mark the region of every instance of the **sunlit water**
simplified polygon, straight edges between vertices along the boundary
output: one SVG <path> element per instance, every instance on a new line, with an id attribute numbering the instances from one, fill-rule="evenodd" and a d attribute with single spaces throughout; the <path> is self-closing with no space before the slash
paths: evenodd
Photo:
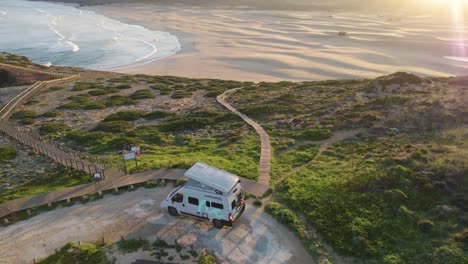
<path id="1" fill-rule="evenodd" d="M 181 49 L 181 45 L 176 37 L 167 32 L 153 31 L 140 26 L 126 24 L 89 11 L 81 10 L 75 7 L 43 2 L 33 2 L 17 0 L 0 0 L 0 51 L 8 52 L 23 55 L 30 58 L 36 63 L 47 65 L 57 65 L 82 67 L 90 69 L 112 69 L 142 64 L 173 55 Z"/>

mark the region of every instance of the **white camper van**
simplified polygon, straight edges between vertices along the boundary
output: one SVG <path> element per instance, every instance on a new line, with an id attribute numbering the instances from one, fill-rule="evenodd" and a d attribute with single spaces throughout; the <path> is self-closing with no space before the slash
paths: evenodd
<path id="1" fill-rule="evenodd" d="M 242 214 L 245 209 L 245 195 L 240 181 L 238 176 L 232 174 L 203 163 L 197 163 L 185 172 L 185 176 L 189 178 L 186 184 L 175 189 L 171 192 L 161 204 L 161 208 L 167 208 L 168 212 L 173 216 L 180 214 L 191 216 L 201 219 L 211 221 L 216 228 L 221 228 L 225 225 L 232 226 L 233 222 Z"/>

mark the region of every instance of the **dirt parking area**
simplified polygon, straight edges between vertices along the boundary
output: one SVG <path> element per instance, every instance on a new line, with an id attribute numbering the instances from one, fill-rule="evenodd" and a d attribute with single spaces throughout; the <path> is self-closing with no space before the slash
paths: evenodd
<path id="1" fill-rule="evenodd" d="M 313 259 L 306 251 L 298 239 L 290 232 L 258 207 L 252 205 L 251 198 L 247 203 L 247 210 L 232 228 L 225 227 L 220 230 L 213 227 L 211 223 L 181 216 L 175 217 L 170 216 L 165 210 L 160 209 L 160 203 L 172 189 L 172 185 L 153 189 L 140 188 L 135 191 L 124 193 L 120 195 L 107 195 L 103 199 L 85 204 L 81 204 L 57 209 L 7 227 L 0 228 L 0 263 L 32 263 L 33 259 L 47 256 L 68 242 L 75 241 L 83 241 L 88 242 L 101 241 L 103 237 L 107 241 L 115 242 L 121 238 L 144 238 L 152 240 L 160 238 L 172 243 L 175 239 L 182 245 L 200 249 L 205 249 L 213 253 L 225 263 L 314 263 Z M 114 252 L 113 256 L 117 257 L 117 263 L 130 263 L 137 258 L 144 259 L 152 259 L 148 252 L 140 252 L 124 255 Z M 194 263 L 192 259 L 185 263 Z"/>

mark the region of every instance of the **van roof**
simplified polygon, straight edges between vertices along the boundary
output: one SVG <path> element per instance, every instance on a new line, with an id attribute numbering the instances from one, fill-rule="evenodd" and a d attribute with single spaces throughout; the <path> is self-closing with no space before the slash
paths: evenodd
<path id="1" fill-rule="evenodd" d="M 226 194 L 239 182 L 239 177 L 235 175 L 204 163 L 198 162 L 183 174 L 190 179 L 194 180 L 203 184 L 210 187 L 220 191 Z"/>

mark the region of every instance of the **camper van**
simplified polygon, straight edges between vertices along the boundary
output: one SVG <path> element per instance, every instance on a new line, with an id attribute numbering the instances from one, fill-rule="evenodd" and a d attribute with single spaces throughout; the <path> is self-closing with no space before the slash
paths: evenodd
<path id="1" fill-rule="evenodd" d="M 180 214 L 194 217 L 205 220 L 211 221 L 216 228 L 221 228 L 224 226 L 232 226 L 234 221 L 239 218 L 245 209 L 245 195 L 239 177 L 227 172 L 203 163 L 197 163 L 183 174 L 189 179 L 184 185 L 177 188 L 172 191 L 161 204 L 162 208 L 167 209 L 170 215 L 175 216 Z"/>

